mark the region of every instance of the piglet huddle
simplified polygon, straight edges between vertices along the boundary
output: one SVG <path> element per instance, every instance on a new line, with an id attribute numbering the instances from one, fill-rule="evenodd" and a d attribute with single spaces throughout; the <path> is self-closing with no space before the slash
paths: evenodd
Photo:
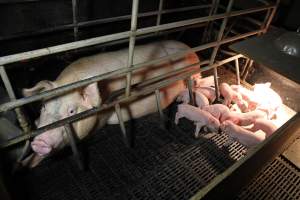
<path id="1" fill-rule="evenodd" d="M 254 90 L 250 90 L 238 85 L 229 85 L 223 82 L 220 86 L 220 94 L 223 98 L 223 104 L 213 104 L 216 99 L 215 89 L 212 87 L 197 87 L 193 89 L 193 93 L 196 106 L 189 105 L 190 99 L 189 92 L 187 89 L 182 91 L 177 98 L 176 102 L 182 102 L 178 105 L 178 109 L 175 118 L 175 123 L 179 124 L 179 119 L 184 117 L 194 122 L 196 126 L 195 132 L 194 134 L 196 138 L 199 137 L 200 128 L 207 128 L 213 132 L 217 132 L 221 131 L 229 136 L 230 140 L 236 140 L 238 141 L 248 148 L 254 146 L 272 134 L 277 128 L 272 122 L 271 119 L 276 117 L 276 112 L 282 104 L 281 97 L 270 88 L 270 84 L 258 84 L 254 86 Z M 262 95 L 269 93 L 273 95 Z M 274 105 L 274 98 L 276 102 Z"/>

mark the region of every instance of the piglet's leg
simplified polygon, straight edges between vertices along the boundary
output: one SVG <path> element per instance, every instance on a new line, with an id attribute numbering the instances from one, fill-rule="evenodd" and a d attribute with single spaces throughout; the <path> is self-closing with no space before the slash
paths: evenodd
<path id="1" fill-rule="evenodd" d="M 195 133 L 194 134 L 195 138 L 199 138 L 199 133 L 201 129 L 204 125 L 204 124 L 200 122 L 197 122 L 195 123 L 196 125 Z"/>

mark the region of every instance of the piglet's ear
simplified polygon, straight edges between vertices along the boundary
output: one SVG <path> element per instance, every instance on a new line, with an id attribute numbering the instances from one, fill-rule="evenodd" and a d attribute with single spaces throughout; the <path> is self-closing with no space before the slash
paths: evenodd
<path id="1" fill-rule="evenodd" d="M 85 105 L 89 107 L 96 107 L 100 105 L 101 103 L 100 93 L 98 88 L 98 84 L 97 83 L 93 83 L 87 86 L 83 89 L 82 94 L 83 100 Z"/>
<path id="2" fill-rule="evenodd" d="M 31 96 L 44 91 L 52 89 L 56 87 L 56 84 L 53 82 L 46 80 L 45 80 L 38 82 L 34 87 L 30 88 L 24 88 L 22 91 L 23 95 L 26 97 Z"/>

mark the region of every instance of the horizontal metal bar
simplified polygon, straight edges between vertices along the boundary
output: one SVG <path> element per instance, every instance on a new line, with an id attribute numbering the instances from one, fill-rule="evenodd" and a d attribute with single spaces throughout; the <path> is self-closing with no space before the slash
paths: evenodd
<path id="1" fill-rule="evenodd" d="M 85 118 L 96 114 L 97 113 L 110 108 L 113 108 L 117 103 L 120 104 L 125 103 L 137 99 L 138 97 L 147 95 L 153 92 L 157 89 L 163 88 L 170 84 L 183 79 L 187 78 L 196 73 L 207 71 L 224 64 L 228 62 L 231 62 L 236 59 L 244 56 L 240 54 L 229 58 L 222 61 L 215 63 L 211 66 L 207 66 L 200 69 L 200 68 L 195 69 L 188 72 L 175 77 L 170 77 L 172 78 L 162 80 L 160 83 L 156 83 L 143 89 L 138 92 L 132 92 L 130 96 L 119 99 L 107 104 L 104 104 L 100 107 L 94 108 L 72 116 L 58 121 L 48 125 L 41 127 L 34 131 L 26 135 L 19 136 L 0 144 L 0 148 L 4 148 L 32 138 L 50 129 L 56 128 L 64 125 L 68 123 L 72 123 Z M 196 63 L 195 65 L 200 63 Z"/>
<path id="2" fill-rule="evenodd" d="M 125 20 L 129 20 L 131 17 L 131 15 L 123 15 L 125 16 L 121 16 L 109 18 L 101 19 L 85 22 L 80 22 L 78 25 L 81 27 L 89 26 L 94 25 L 102 24 L 107 23 L 120 21 Z M 162 10 L 161 13 L 162 14 L 169 14 L 179 12 L 189 11 L 207 8 L 209 8 L 212 6 L 209 4 L 207 5 L 193 6 L 181 8 L 171 9 Z M 159 11 L 153 11 L 149 12 L 143 13 L 138 14 L 138 18 L 147 17 L 153 16 L 159 14 Z"/>
<path id="3" fill-rule="evenodd" d="M 75 49 L 94 45 L 130 37 L 132 33 L 129 31 L 118 33 L 109 35 L 97 37 L 89 39 L 78 41 L 60 45 L 50 47 L 16 54 L 0 57 L 0 65 L 3 65 L 19 61 L 24 60 L 35 58 L 43 56 L 57 53 Z M 136 35 L 141 35 L 176 28 L 189 25 L 206 22 L 218 19 L 221 19 L 225 17 L 232 17 L 261 11 L 275 7 L 272 5 L 264 6 L 256 8 L 247 9 L 239 11 L 234 11 L 227 13 L 220 14 L 204 17 L 186 20 L 150 27 L 139 29 L 136 31 Z"/>
<path id="4" fill-rule="evenodd" d="M 226 17 L 231 17 L 248 14 L 262 11 L 276 7 L 271 5 L 269 6 L 263 6 L 258 8 L 254 8 L 237 11 L 233 11 L 231 12 L 214 15 L 205 17 L 198 18 L 176 22 L 171 23 L 158 26 L 154 26 L 141 29 L 138 29 L 136 35 L 145 34 L 153 32 L 162 31 L 168 29 L 170 29 L 193 24 L 206 22 L 215 20 L 220 19 L 222 19 Z"/>
<path id="5" fill-rule="evenodd" d="M 23 105 L 47 98 L 49 98 L 60 95 L 67 92 L 83 86 L 109 78 L 116 75 L 123 75 L 130 71 L 141 69 L 142 67 L 149 66 L 160 63 L 172 58 L 176 58 L 184 55 L 191 52 L 195 52 L 207 49 L 215 46 L 219 44 L 223 44 L 237 40 L 246 37 L 257 34 L 262 32 L 264 30 L 259 30 L 228 38 L 224 39 L 219 42 L 214 42 L 202 45 L 199 46 L 186 51 L 181 51 L 177 53 L 173 54 L 151 61 L 143 63 L 133 65 L 133 67 L 129 68 L 124 68 L 110 72 L 87 79 L 60 87 L 35 95 L 8 102 L 0 105 L 0 112 L 6 111 Z"/>
<path id="6" fill-rule="evenodd" d="M 0 0 L 0 5 L 3 4 L 11 4 L 24 3 L 28 3 L 37 2 L 41 0 Z"/>
<path id="7" fill-rule="evenodd" d="M 69 30 L 74 28 L 74 24 L 65 24 L 67 25 L 62 25 L 55 27 L 45 29 L 41 30 L 24 32 L 8 36 L 0 37 L 0 41 L 14 39 L 22 37 L 27 37 L 39 35 L 53 32 Z M 125 15 L 123 16 L 112 17 L 110 18 L 99 19 L 88 21 L 82 22 L 78 22 L 77 25 L 79 28 L 84 27 L 93 26 L 108 23 L 116 22 L 125 20 L 129 20 L 131 17 L 131 15 Z M 210 3 L 207 5 L 193 6 L 181 8 L 163 10 L 161 14 L 168 14 L 180 12 L 190 11 L 207 8 L 211 7 Z M 160 12 L 156 11 L 150 11 L 152 12 L 147 12 L 138 14 L 138 18 L 149 17 L 157 15 Z"/>

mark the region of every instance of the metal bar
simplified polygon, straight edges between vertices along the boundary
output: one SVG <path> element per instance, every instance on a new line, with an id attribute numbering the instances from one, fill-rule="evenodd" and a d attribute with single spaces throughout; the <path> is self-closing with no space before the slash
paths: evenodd
<path id="1" fill-rule="evenodd" d="M 187 80 L 187 84 L 189 93 L 190 101 L 189 103 L 194 106 L 196 105 L 195 102 L 195 100 L 193 92 L 193 82 L 190 76 Z"/>
<path id="2" fill-rule="evenodd" d="M 209 60 L 205 60 L 203 61 L 202 61 L 198 63 L 191 64 L 185 67 L 180 69 L 174 70 L 166 74 L 165 74 L 158 76 L 155 77 L 148 80 L 146 80 L 139 84 L 139 86 L 146 86 L 151 83 L 156 82 L 165 78 L 177 75 L 180 73 L 182 73 L 190 71 L 192 69 L 188 69 L 188 68 L 197 66 L 197 65 L 201 66 L 202 65 L 207 65 L 209 64 Z"/>
<path id="3" fill-rule="evenodd" d="M 245 81 L 248 75 L 249 71 L 252 66 L 254 61 L 252 59 L 251 61 L 250 59 L 249 64 L 246 68 L 244 73 L 242 77 L 242 80 Z"/>
<path id="4" fill-rule="evenodd" d="M 163 0 L 159 0 L 159 6 L 158 10 L 157 17 L 156 25 L 160 25 L 161 23 L 161 17 L 163 9 L 163 5 L 164 1 Z"/>
<path id="5" fill-rule="evenodd" d="M 63 126 L 67 123 L 72 123 L 76 121 L 80 120 L 93 115 L 104 110 L 109 109 L 113 107 L 118 103 L 125 103 L 136 99 L 141 96 L 147 95 L 170 84 L 175 82 L 189 77 L 194 74 L 210 70 L 214 68 L 222 65 L 226 63 L 234 61 L 236 59 L 244 56 L 240 54 L 235 56 L 234 56 L 218 62 L 213 64 L 212 66 L 207 66 L 202 68 L 198 68 L 190 71 L 184 74 L 179 74 L 181 75 L 170 77 L 172 78 L 162 80 L 160 83 L 156 83 L 143 89 L 138 92 L 132 93 L 129 97 L 125 97 L 121 99 L 116 100 L 108 104 L 105 104 L 100 107 L 97 107 L 83 112 L 64 119 L 60 120 L 48 125 L 41 127 L 34 131 L 29 134 L 23 135 L 9 140 L 5 142 L 0 144 L 0 148 L 5 148 L 26 140 L 30 139 L 50 129 L 53 129 L 58 127 Z"/>
<path id="6" fill-rule="evenodd" d="M 124 120 L 123 119 L 121 110 L 120 105 L 118 102 L 116 105 L 115 103 L 115 109 L 118 119 L 121 131 L 123 136 L 124 142 L 127 147 L 131 147 L 131 141 L 130 143 L 131 139 L 128 136 L 125 126 Z"/>
<path id="7" fill-rule="evenodd" d="M 222 22 L 221 27 L 218 34 L 217 40 L 218 42 L 222 40 L 223 35 L 228 19 L 228 17 L 225 17 Z M 217 101 L 219 100 L 219 86 L 218 79 L 217 68 L 214 68 L 214 79 L 215 89 Z M 215 59 L 216 56 L 219 48 L 219 45 L 216 45 L 213 50 L 210 61 L 210 65 L 212 65 L 214 63 Z M 230 0 L 227 7 L 226 12 L 227 13 L 229 13 L 231 10 L 233 4 L 233 0 Z"/>
<path id="8" fill-rule="evenodd" d="M 22 37 L 26 37 L 35 36 L 43 34 L 72 29 L 74 28 L 74 24 L 65 24 L 67 25 L 63 25 L 51 28 L 43 29 L 44 30 L 31 31 L 19 33 L 13 35 L 0 37 L 0 41 L 14 39 Z M 78 22 L 77 24 L 79 28 L 82 27 L 94 26 L 96 25 L 108 23 L 121 21 L 130 19 L 132 15 L 123 15 L 125 16 L 121 16 L 109 18 L 99 19 L 88 21 L 82 22 Z M 173 9 L 163 10 L 161 14 L 167 14 L 180 12 L 191 11 L 201 9 L 209 8 L 211 5 L 200 5 L 198 6 L 193 6 Z M 138 18 L 148 17 L 153 16 L 158 14 L 158 11 L 150 11 L 152 12 L 147 12 L 138 14 Z"/>
<path id="9" fill-rule="evenodd" d="M 246 61 L 244 65 L 242 70 L 241 75 L 243 78 L 243 74 L 245 73 L 245 70 L 250 61 L 250 59 L 248 58 L 246 58 Z"/>
<path id="10" fill-rule="evenodd" d="M 151 61 L 144 63 L 136 64 L 132 66 L 134 67 L 128 68 L 124 68 L 103 74 L 99 75 L 83 80 L 63 86 L 38 94 L 6 103 L 0 105 L 0 112 L 6 111 L 26 104 L 47 98 L 58 96 L 69 91 L 85 86 L 94 82 L 96 82 L 112 77 L 116 75 L 125 75 L 129 71 L 137 70 L 143 68 L 141 67 L 149 66 L 163 62 L 171 58 L 177 58 L 191 52 L 195 52 L 207 49 L 219 44 L 223 44 L 237 40 L 242 38 L 251 36 L 262 32 L 262 30 L 255 31 L 236 36 L 229 38 L 224 39 L 219 42 L 214 42 L 202 45 L 199 46 L 186 51 L 183 51 L 173 54 Z"/>
<path id="11" fill-rule="evenodd" d="M 94 45 L 108 42 L 116 40 L 128 38 L 131 34 L 130 30 L 125 32 L 117 33 L 109 35 L 97 37 L 89 39 L 78 41 L 60 45 L 45 48 L 26 52 L 0 57 L 0 65 L 4 65 L 10 63 L 39 57 L 66 51 L 75 49 Z M 228 17 L 232 17 L 247 14 L 258 12 L 269 9 L 275 7 L 272 5 L 264 6 L 256 8 L 247 9 L 239 11 L 233 11 L 229 13 L 218 14 L 216 15 L 186 20 L 150 27 L 139 29 L 136 32 L 136 36 L 170 29 L 177 28 L 184 26 L 196 24 L 223 18 Z"/>
<path id="12" fill-rule="evenodd" d="M 159 89 L 158 91 L 157 89 L 155 90 L 156 102 L 157 107 L 160 117 L 161 124 L 163 128 L 166 128 L 165 119 L 161 105 L 161 101 Z"/>
<path id="13" fill-rule="evenodd" d="M 108 46 L 112 46 L 114 45 L 121 44 L 129 42 L 129 39 L 127 38 L 125 39 L 123 39 L 115 41 L 108 42 L 103 44 L 97 45 L 93 47 L 87 47 L 84 49 L 78 49 L 76 53 L 85 52 L 89 49 L 94 50 L 98 50 Z M 184 30 L 192 28 L 197 28 L 205 26 L 205 24 L 201 23 L 203 24 L 198 24 L 181 27 L 177 29 L 173 29 L 161 32 L 160 33 L 165 35 Z M 136 37 L 136 41 L 141 40 L 146 38 L 157 37 L 157 33 L 152 33 L 150 34 L 138 36 Z"/>
<path id="14" fill-rule="evenodd" d="M 265 28 L 264 33 L 267 31 L 271 23 L 273 18 L 280 3 L 280 0 L 276 0 L 276 2 L 275 7 L 269 9 L 273 9 L 270 16 L 265 25 Z"/>
<path id="15" fill-rule="evenodd" d="M 211 33 L 211 31 L 213 24 L 212 22 L 209 22 L 204 30 L 202 39 L 202 43 L 209 41 L 207 39 L 208 37 L 207 35 L 210 31 Z M 209 16 L 211 16 L 216 14 L 218 9 L 219 4 L 219 0 L 213 0 L 212 2 L 211 11 L 210 9 L 208 17 Z"/>
<path id="16" fill-rule="evenodd" d="M 239 62 L 237 58 L 235 61 L 236 74 L 237 80 L 237 84 L 240 85 L 240 77 L 239 66 Z"/>
<path id="17" fill-rule="evenodd" d="M 276 7 L 272 10 L 271 8 L 267 10 L 267 13 L 263 22 L 260 27 L 260 28 L 264 31 L 258 34 L 259 35 L 266 33 L 267 30 L 275 14 L 277 7 L 279 4 L 280 0 L 277 0 L 276 3 Z M 245 81 L 248 75 L 249 71 L 251 68 L 253 64 L 253 60 L 250 60 L 249 63 L 249 65 L 245 65 L 244 70 L 243 68 L 242 80 Z"/>
<path id="18" fill-rule="evenodd" d="M 0 2 L 0 6 L 2 4 L 13 4 L 22 3 L 37 2 L 41 0 L 1 0 Z"/>
<path id="19" fill-rule="evenodd" d="M 131 68 L 133 64 L 134 55 L 135 39 L 135 34 L 137 27 L 137 16 L 138 12 L 139 0 L 133 0 L 132 3 L 132 8 L 131 27 L 131 33 L 129 41 L 128 60 L 127 64 L 127 68 Z M 131 83 L 132 75 L 130 70 L 127 74 L 126 79 L 126 96 L 128 96 L 130 95 Z"/>
<path id="20" fill-rule="evenodd" d="M 76 139 L 75 139 L 73 130 L 70 124 L 68 123 L 66 123 L 64 129 L 65 127 L 67 137 L 69 141 L 73 154 L 75 160 L 78 165 L 80 170 L 84 170 L 84 165 L 81 159 L 76 142 Z"/>
<path id="21" fill-rule="evenodd" d="M 131 19 L 131 15 L 123 15 L 125 16 L 121 16 L 109 18 L 99 19 L 91 21 L 85 22 L 79 22 L 79 26 L 82 27 L 90 26 L 95 25 L 107 23 L 116 22 L 120 21 L 125 20 Z M 168 14 L 180 12 L 190 11 L 194 10 L 207 8 L 211 6 L 209 5 L 201 5 L 199 6 L 194 6 L 181 8 L 171 9 L 162 10 L 161 14 Z M 147 12 L 138 14 L 138 18 L 147 17 L 158 15 L 159 11 L 150 11 L 152 12 Z"/>
<path id="22" fill-rule="evenodd" d="M 4 66 L 0 66 L 0 74 L 5 87 L 9 97 L 11 101 L 14 100 L 16 100 L 16 97 L 13 90 L 12 86 L 8 77 L 5 69 Z M 20 125 L 24 132 L 28 132 L 30 128 L 29 129 L 29 125 L 24 114 L 20 108 L 15 108 L 15 112 L 17 116 L 18 121 Z"/>
<path id="23" fill-rule="evenodd" d="M 199 199 L 220 199 L 220 195 L 224 199 L 233 199 L 245 185 L 251 181 L 260 170 L 269 163 L 277 156 L 281 154 L 288 146 L 292 142 L 298 137 L 300 136 L 300 114 L 298 113 L 291 118 L 291 119 L 278 129 L 269 137 L 255 147 L 249 150 L 245 156 L 238 162 L 236 162 L 225 171 L 214 179 L 207 185 L 204 188 L 197 192 L 195 196 L 191 198 L 192 200 Z M 245 171 L 248 174 L 245 177 Z"/>
<path id="24" fill-rule="evenodd" d="M 236 54 L 238 53 L 229 51 L 222 49 L 220 49 L 220 52 L 231 56 L 238 55 Z"/>
<path id="25" fill-rule="evenodd" d="M 74 40 L 77 41 L 78 39 L 78 19 L 77 21 L 78 17 L 78 11 L 77 0 L 72 0 L 72 8 L 73 22 L 73 26 Z"/>

